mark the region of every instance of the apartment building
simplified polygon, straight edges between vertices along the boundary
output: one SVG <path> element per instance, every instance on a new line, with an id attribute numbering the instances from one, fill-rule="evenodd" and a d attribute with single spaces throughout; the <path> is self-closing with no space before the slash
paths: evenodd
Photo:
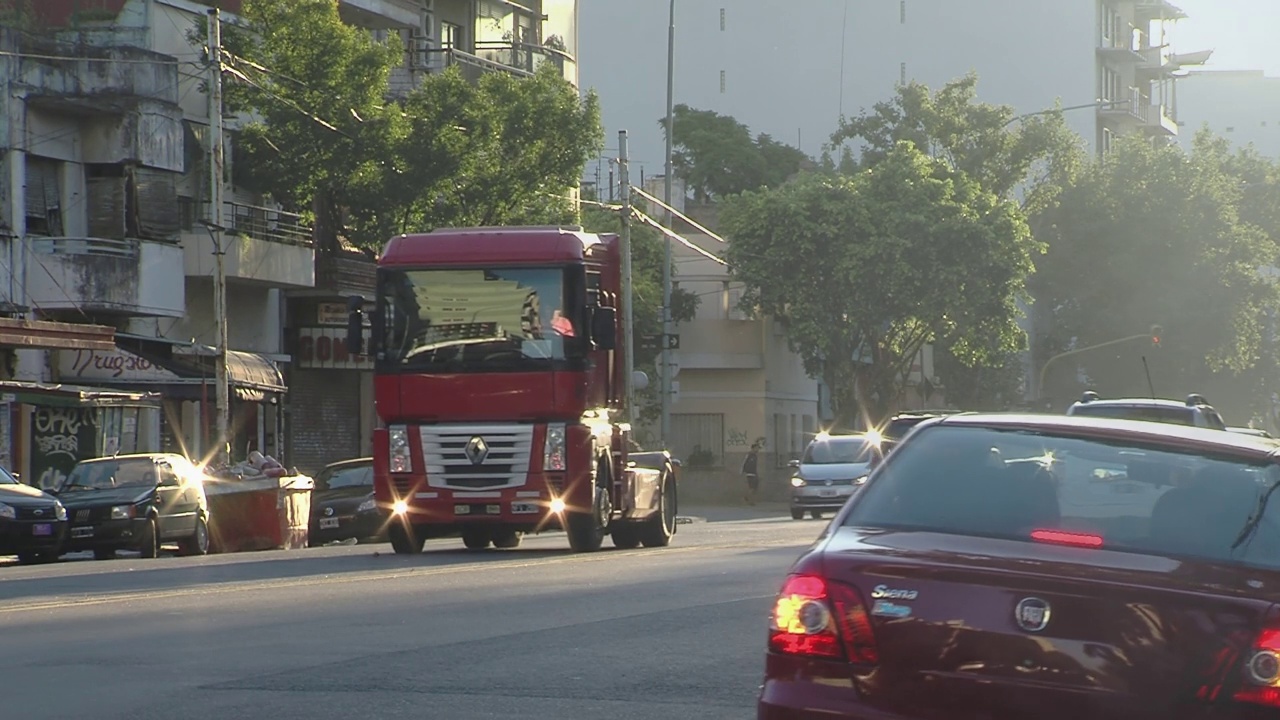
<path id="1" fill-rule="evenodd" d="M 1252 147 L 1267 157 L 1280 159 L 1280 77 L 1270 76 L 1261 70 L 1236 70 L 1232 71 L 1195 71 L 1178 82 L 1180 142 L 1188 149 L 1196 133 L 1206 126 L 1216 134 L 1226 138 L 1237 148 Z"/>
<path id="2" fill-rule="evenodd" d="M 65 439 L 43 443 L 67 463 L 109 448 L 211 450 L 215 420 L 214 363 L 217 325 L 213 299 L 216 235 L 210 228 L 210 114 L 200 48 L 191 46 L 186 34 L 215 4 L 232 23 L 241 3 L 180 0 L 42 0 L 22 29 L 5 29 L 0 79 L 5 88 L 3 225 L 10 276 L 3 308 L 21 328 L 0 327 L 0 348 L 21 344 L 12 372 L 0 373 L 0 379 L 84 389 L 67 402 L 92 409 L 74 424 L 91 428 L 74 453 Z M 325 462 L 366 453 L 373 424 L 371 372 L 366 359 L 347 354 L 334 331 L 339 306 L 352 294 L 373 295 L 373 259 L 351 249 L 318 254 L 302 218 L 228 183 L 224 187 L 222 260 L 228 285 L 229 349 L 228 375 L 232 393 L 233 457 L 257 448 L 313 470 Z M 458 64 L 467 73 L 499 71 L 525 75 L 550 60 L 576 81 L 576 0 L 339 0 L 342 18 L 374 33 L 399 33 L 405 40 L 405 61 L 397 71 L 401 93 L 422 74 Z M 0 392 L 0 434 L 30 445 L 30 428 L 47 422 L 32 388 L 24 396 Z M 29 448 L 0 448 L 28 476 L 48 474 Z M 247 118 L 225 117 L 226 159 L 233 162 L 236 134 Z M 71 334 L 61 325 L 38 333 L 36 315 L 81 328 Z M 137 412 L 108 414 L 93 407 L 138 407 Z"/>

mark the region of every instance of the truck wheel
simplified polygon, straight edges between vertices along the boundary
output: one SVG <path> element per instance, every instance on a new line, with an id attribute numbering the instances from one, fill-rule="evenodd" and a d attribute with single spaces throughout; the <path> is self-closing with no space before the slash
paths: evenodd
<path id="1" fill-rule="evenodd" d="M 664 547 L 669 545 L 676 530 L 677 502 L 677 495 L 676 484 L 669 476 L 664 476 L 659 497 L 659 506 L 656 514 L 642 525 L 639 530 L 639 538 L 645 547 Z"/>
<path id="2" fill-rule="evenodd" d="M 609 494 L 612 483 L 607 464 L 602 462 L 598 465 L 597 476 L 593 482 L 593 509 L 589 512 L 565 512 L 565 528 L 571 548 L 574 552 L 595 552 L 601 548 L 605 536 L 609 530 L 608 526 L 612 511 L 612 504 Z M 602 476 L 604 481 L 600 482 Z"/>
<path id="3" fill-rule="evenodd" d="M 492 539 L 490 532 L 484 528 L 464 528 L 461 533 L 462 539 L 465 546 L 468 550 L 483 550 L 488 547 Z"/>
<path id="4" fill-rule="evenodd" d="M 504 549 L 512 549 L 517 548 L 522 544 L 523 533 L 518 531 L 510 530 L 501 530 L 493 533 L 492 541 L 495 548 Z"/>
<path id="5" fill-rule="evenodd" d="M 640 536 L 633 524 L 616 523 L 611 532 L 612 542 L 615 547 L 621 549 L 634 549 L 640 545 Z"/>
<path id="6" fill-rule="evenodd" d="M 138 549 L 142 558 L 155 558 L 158 556 L 159 546 L 156 521 L 153 519 L 148 519 L 143 526 L 138 545 Z"/>
<path id="7" fill-rule="evenodd" d="M 397 554 L 417 554 L 422 552 L 425 539 L 419 537 L 419 535 L 412 527 L 400 522 L 394 522 L 387 533 L 393 550 Z"/>

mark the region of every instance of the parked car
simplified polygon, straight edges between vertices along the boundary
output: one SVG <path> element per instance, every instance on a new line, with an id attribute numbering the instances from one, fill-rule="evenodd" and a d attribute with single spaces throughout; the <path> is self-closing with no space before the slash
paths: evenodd
<path id="1" fill-rule="evenodd" d="M 813 718 L 920 720 L 946 717 L 1057 720 L 1174 720 L 1276 717 L 1280 706 L 1280 502 L 1270 502 L 1280 484 L 1280 453 L 1272 440 L 1210 429 L 1114 419 L 1050 416 L 973 414 L 926 421 L 875 470 L 865 485 L 791 569 L 774 604 L 758 715 L 762 720 Z"/>
<path id="2" fill-rule="evenodd" d="M 860 481 L 865 478 L 879 458 L 881 451 L 877 440 L 865 434 L 829 435 L 823 433 L 816 436 L 806 447 L 801 459 L 790 461 L 789 465 L 796 470 L 791 481 L 790 507 L 792 519 L 800 520 L 808 513 L 815 519 L 822 519 L 823 513 L 839 510 L 852 494 Z"/>
<path id="3" fill-rule="evenodd" d="M 70 530 L 62 553 L 92 550 L 96 559 L 109 559 L 122 549 L 137 550 L 144 557 L 156 557 L 162 543 L 177 543 L 181 555 L 204 555 L 209 549 L 209 508 L 204 487 L 204 472 L 181 455 L 161 453 L 115 456 L 79 462 L 56 491 L 70 518 Z"/>
<path id="4" fill-rule="evenodd" d="M 1203 427 L 1226 431 L 1227 426 L 1215 408 L 1200 394 L 1191 394 L 1182 402 L 1164 399 L 1136 398 L 1102 399 L 1096 392 L 1088 391 L 1083 394 L 1081 400 L 1073 404 L 1068 410 L 1068 415 L 1119 418 Z"/>
<path id="5" fill-rule="evenodd" d="M 920 410 L 900 413 L 891 418 L 881 432 L 881 449 L 884 454 L 891 452 L 917 425 L 927 420 L 948 415 L 956 412 L 948 410 Z"/>
<path id="6" fill-rule="evenodd" d="M 385 543 L 389 513 L 379 508 L 374 498 L 373 467 L 372 458 L 359 458 L 332 463 L 321 470 L 314 479 L 315 485 L 311 499 L 311 512 L 309 524 L 309 545 L 316 546 L 331 542 L 352 539 Z"/>
<path id="7" fill-rule="evenodd" d="M 57 558 L 66 533 L 67 513 L 65 508 L 56 497 L 33 487 L 20 483 L 16 477 L 0 467 L 0 555 L 17 555 L 19 561 L 25 564 L 53 560 Z"/>

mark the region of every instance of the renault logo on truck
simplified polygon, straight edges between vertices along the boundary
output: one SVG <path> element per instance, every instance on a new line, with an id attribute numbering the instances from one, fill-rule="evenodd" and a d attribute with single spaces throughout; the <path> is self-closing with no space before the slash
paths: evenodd
<path id="1" fill-rule="evenodd" d="M 484 439 L 479 436 L 473 436 L 468 442 L 464 449 L 464 453 L 467 459 L 474 465 L 482 465 L 489 453 L 489 447 Z"/>

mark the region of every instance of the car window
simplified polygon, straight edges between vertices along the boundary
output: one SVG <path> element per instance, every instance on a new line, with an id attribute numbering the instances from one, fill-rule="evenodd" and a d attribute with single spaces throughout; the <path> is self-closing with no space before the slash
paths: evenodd
<path id="1" fill-rule="evenodd" d="M 316 479 L 316 487 L 321 490 L 354 487 L 373 487 L 373 470 L 372 465 L 358 465 L 343 467 L 321 473 L 320 477 Z"/>
<path id="2" fill-rule="evenodd" d="M 846 526 L 911 529 L 1025 540 L 1079 537 L 1108 549 L 1248 563 L 1280 568 L 1280 502 L 1270 504 L 1255 531 L 1233 550 L 1266 489 L 1280 480 L 1280 467 L 1264 462 L 1251 463 L 1112 441 L 946 425 L 927 428 L 892 455 L 871 480 L 845 520 Z"/>
<path id="3" fill-rule="evenodd" d="M 19 481 L 15 478 L 6 470 L 2 467 L 0 467 L 0 485 L 14 485 L 19 484 Z"/>
<path id="4" fill-rule="evenodd" d="M 1170 407 L 1084 404 L 1076 406 L 1072 415 L 1136 420 L 1193 426 L 1195 422 L 1194 412 L 1190 408 Z"/>
<path id="5" fill-rule="evenodd" d="M 802 459 L 802 464 L 844 464 L 867 463 L 872 461 L 874 447 L 861 437 L 852 437 L 844 438 L 835 437 L 822 440 L 818 440 L 809 444 Z"/>
<path id="6" fill-rule="evenodd" d="M 119 487 L 155 485 L 158 481 L 156 464 L 149 458 L 115 459 L 80 463 L 73 470 L 61 487 L 61 491 L 87 490 L 92 489 L 102 490 Z"/>

